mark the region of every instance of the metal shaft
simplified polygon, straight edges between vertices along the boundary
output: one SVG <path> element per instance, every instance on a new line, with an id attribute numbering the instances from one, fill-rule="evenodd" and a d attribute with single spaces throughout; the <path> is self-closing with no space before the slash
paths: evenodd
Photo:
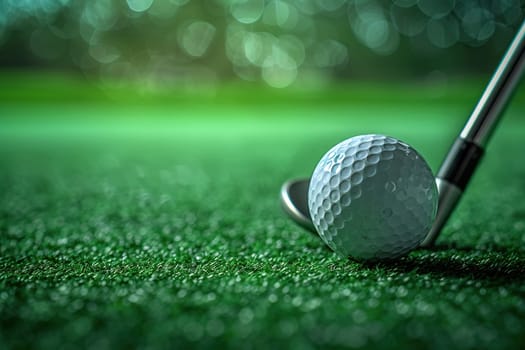
<path id="1" fill-rule="evenodd" d="M 436 178 L 439 194 L 438 213 L 434 224 L 430 232 L 420 246 L 425 247 L 432 246 L 457 204 L 483 154 L 485 147 L 520 80 L 525 66 L 525 21 L 524 21 L 488 84 L 485 90 L 466 123 L 461 133 L 452 146 L 441 166 Z"/>

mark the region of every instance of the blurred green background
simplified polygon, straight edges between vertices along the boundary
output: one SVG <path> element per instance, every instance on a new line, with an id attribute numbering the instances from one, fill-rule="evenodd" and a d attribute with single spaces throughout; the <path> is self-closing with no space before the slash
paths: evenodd
<path id="1" fill-rule="evenodd" d="M 1 0 L 0 5 L 0 66 L 7 68 L 39 68 L 73 71 L 103 83 L 115 83 L 139 80 L 143 89 L 154 89 L 166 86 L 189 88 L 199 85 L 216 86 L 223 82 L 237 79 L 264 83 L 272 87 L 309 86 L 317 87 L 337 80 L 360 79 L 419 79 L 438 80 L 484 74 L 491 71 L 523 18 L 523 1 L 517 0 L 225 0 L 37 0 Z"/>

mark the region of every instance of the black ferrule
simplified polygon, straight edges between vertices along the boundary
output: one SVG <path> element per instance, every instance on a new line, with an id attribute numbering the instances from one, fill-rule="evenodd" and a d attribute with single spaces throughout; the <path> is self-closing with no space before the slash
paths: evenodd
<path id="1" fill-rule="evenodd" d="M 463 191 L 468 183 L 484 152 L 482 147 L 470 141 L 460 138 L 458 138 L 453 144 L 444 161 L 438 173 L 437 177 L 455 185 Z"/>

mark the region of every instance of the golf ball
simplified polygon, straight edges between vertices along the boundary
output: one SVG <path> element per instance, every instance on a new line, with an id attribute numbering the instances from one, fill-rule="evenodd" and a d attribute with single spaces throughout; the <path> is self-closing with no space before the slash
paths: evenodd
<path id="1" fill-rule="evenodd" d="M 426 161 L 410 146 L 396 139 L 387 136 L 371 134 L 353 137 L 336 145 L 324 155 L 314 170 L 309 187 L 308 200 L 309 210 L 315 227 L 320 236 L 329 247 L 340 255 L 360 260 L 373 260 L 392 259 L 403 255 L 418 246 L 428 233 L 436 216 L 438 194 L 434 177 Z"/>

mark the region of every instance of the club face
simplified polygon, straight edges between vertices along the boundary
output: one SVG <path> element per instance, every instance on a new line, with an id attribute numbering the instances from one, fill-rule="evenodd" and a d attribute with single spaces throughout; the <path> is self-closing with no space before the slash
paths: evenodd
<path id="1" fill-rule="evenodd" d="M 290 217 L 298 224 L 313 233 L 317 235 L 316 229 L 313 225 L 310 215 L 308 205 L 308 196 L 309 178 L 303 178 L 305 179 L 290 180 L 283 184 L 280 195 L 283 208 L 288 215 Z"/>

